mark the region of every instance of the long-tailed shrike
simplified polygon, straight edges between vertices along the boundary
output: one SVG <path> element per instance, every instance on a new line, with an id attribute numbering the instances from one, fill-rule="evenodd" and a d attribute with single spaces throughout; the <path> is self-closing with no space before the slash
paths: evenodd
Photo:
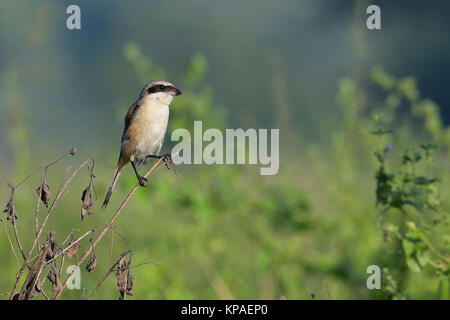
<path id="1" fill-rule="evenodd" d="M 112 181 L 102 206 L 102 209 L 106 207 L 123 168 L 130 162 L 134 170 L 139 183 L 142 187 L 147 179 L 142 176 L 138 173 L 137 169 L 143 165 L 149 158 L 164 159 L 166 163 L 171 160 L 170 154 L 159 156 L 168 124 L 169 114 L 169 106 L 175 96 L 180 95 L 182 92 L 169 82 L 163 81 L 151 81 L 141 90 L 137 100 L 129 109 L 124 120 L 124 129 L 121 142 L 121 150 L 116 170 Z"/>

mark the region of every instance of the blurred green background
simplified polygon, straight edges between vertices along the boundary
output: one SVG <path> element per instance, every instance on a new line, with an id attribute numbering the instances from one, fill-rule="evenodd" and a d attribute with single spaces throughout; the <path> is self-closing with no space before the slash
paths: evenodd
<path id="1" fill-rule="evenodd" d="M 368 290 L 366 268 L 371 265 L 389 268 L 404 293 L 415 299 L 435 299 L 439 278 L 429 269 L 416 274 L 407 267 L 396 239 L 387 240 L 377 223 L 381 210 L 375 206 L 375 150 L 388 142 L 372 135 L 374 114 L 382 114 L 393 136 L 394 154 L 397 158 L 403 148 L 429 141 L 438 142 L 439 150 L 434 166 L 442 195 L 441 212 L 447 212 L 450 207 L 446 192 L 450 186 L 448 159 L 450 111 L 449 75 L 450 51 L 448 1 L 351 1 L 297 0 L 209 1 L 205 0 L 135 1 L 3 1 L 0 5 L 0 182 L 0 201 L 6 205 L 10 195 L 6 181 L 17 183 L 40 165 L 50 162 L 76 145 L 78 150 L 74 158 L 67 158 L 49 170 L 48 182 L 54 195 L 68 165 L 75 167 L 89 157 L 95 158 L 95 185 L 98 195 L 93 215 L 80 222 L 81 193 L 90 181 L 86 169 L 78 176 L 50 219 L 46 231 L 53 230 L 59 243 L 74 229 L 101 228 L 137 181 L 131 168 L 127 167 L 105 213 L 99 209 L 116 165 L 125 112 L 145 83 L 153 79 L 166 79 L 186 93 L 172 102 L 170 123 L 163 152 L 174 146 L 168 139 L 173 128 L 191 128 L 194 120 L 203 120 L 203 128 L 280 128 L 280 172 L 274 176 L 259 176 L 259 166 L 178 165 L 176 173 L 160 169 L 149 182 L 149 187 L 138 191 L 114 227 L 127 241 L 110 232 L 96 249 L 98 267 L 89 274 L 82 269 L 82 285 L 87 296 L 110 265 L 111 241 L 114 259 L 127 248 L 133 251 L 133 264 L 156 260 L 161 266 L 145 265 L 132 269 L 135 280 L 134 299 L 311 299 L 311 292 L 319 299 L 381 299 L 393 297 L 383 290 Z M 17 225 L 26 252 L 31 247 L 34 230 L 35 191 L 41 178 L 38 173 L 16 192 Z M 18 267 L 2 225 L 0 231 L 0 294 L 10 292 Z M 366 28 L 366 6 L 379 3 L 381 7 L 382 30 L 370 31 Z M 66 29 L 66 7 L 72 3 L 81 6 L 81 30 Z M 118 299 L 114 276 L 109 277 L 95 298 Z M 66 290 L 63 298 L 82 299 L 83 290 Z"/>

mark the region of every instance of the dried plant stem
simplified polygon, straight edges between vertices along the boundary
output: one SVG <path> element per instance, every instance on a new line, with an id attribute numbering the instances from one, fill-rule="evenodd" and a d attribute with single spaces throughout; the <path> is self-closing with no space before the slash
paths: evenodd
<path id="1" fill-rule="evenodd" d="M 126 268 L 128 269 L 132 269 L 140 266 L 149 264 L 153 264 L 157 266 L 161 265 L 157 262 L 153 261 L 148 261 L 146 262 L 140 263 L 136 265 L 128 267 Z"/>
<path id="2" fill-rule="evenodd" d="M 42 294 L 46 300 L 51 300 L 49 298 L 42 288 L 40 289 Z"/>
<path id="3" fill-rule="evenodd" d="M 16 219 L 13 215 L 11 220 L 13 227 L 14 232 L 17 244 L 25 262 L 28 267 L 29 269 L 30 267 L 28 263 L 27 258 L 23 250 L 23 248 L 20 241 L 17 229 L 16 223 Z"/>
<path id="4" fill-rule="evenodd" d="M 450 260 L 439 252 L 433 245 L 425 236 L 423 239 L 426 244 L 433 253 L 446 264 L 449 264 L 450 262 Z"/>
<path id="5" fill-rule="evenodd" d="M 41 181 L 39 189 L 38 196 L 36 204 L 35 221 L 35 229 L 36 237 L 38 236 L 39 228 L 39 212 L 41 200 L 42 193 L 44 181 L 45 181 L 47 171 L 47 167 L 45 167 L 42 174 L 41 179 Z M 38 240 L 37 246 L 39 249 L 39 238 Z"/>
<path id="6" fill-rule="evenodd" d="M 29 300 L 31 298 L 31 294 L 36 284 L 39 280 L 40 275 L 45 265 L 45 261 L 47 254 L 49 250 L 49 246 L 47 246 L 44 250 L 42 254 L 42 257 L 40 263 L 39 263 L 37 272 L 30 285 L 26 295 L 24 299 Z M 27 282 L 24 283 L 24 289 L 27 283 Z M 20 300 L 21 298 L 23 291 L 19 297 Z"/>
<path id="7" fill-rule="evenodd" d="M 41 272 L 43 267 L 48 250 L 48 246 L 41 250 L 39 257 L 34 263 L 26 279 L 21 288 L 18 298 L 18 300 L 22 300 L 24 294 L 27 287 L 28 285 L 27 297 L 34 290 L 36 282 L 39 278 L 36 274 Z"/>
<path id="8" fill-rule="evenodd" d="M 66 153 L 57 159 L 50 163 L 45 166 L 43 165 L 36 169 L 30 174 L 16 185 L 13 187 L 16 189 L 30 178 L 36 173 L 43 168 L 47 169 L 67 156 L 67 155 L 72 154 L 73 150 L 73 148 Z"/>
<path id="9" fill-rule="evenodd" d="M 88 159 L 81 164 L 72 174 L 64 184 L 65 176 L 64 176 L 58 191 L 46 216 L 43 221 L 38 233 L 28 254 L 28 255 L 17 276 L 16 281 L 10 294 L 10 300 L 13 299 L 16 290 L 21 277 L 24 271 L 25 267 L 28 263 L 32 252 L 33 252 L 37 245 L 38 239 L 39 239 L 51 213 L 53 212 L 59 199 L 61 195 L 77 174 L 82 168 L 88 164 L 91 159 Z M 55 163 L 62 158 L 60 158 L 52 163 L 51 165 Z"/>
<path id="10" fill-rule="evenodd" d="M 99 288 L 107 277 L 108 277 L 111 272 L 116 271 L 114 268 L 116 268 L 115 267 L 123 257 L 125 255 L 122 255 L 110 269 L 104 276 L 97 285 L 93 292 L 92 293 L 89 297 L 88 300 L 91 300 L 96 293 Z M 132 266 L 126 268 L 128 269 L 132 269 L 143 265 L 152 264 L 159 266 L 159 263 L 152 261 L 147 261 L 149 262 L 145 262 Z"/>
<path id="11" fill-rule="evenodd" d="M 114 269 L 121 259 L 128 255 L 128 254 L 132 251 L 128 250 L 121 255 L 111 267 L 108 271 L 102 278 L 97 285 L 91 294 L 88 298 L 88 300 L 91 300 L 98 290 L 103 283 L 106 278 L 114 271 Z"/>
<path id="12" fill-rule="evenodd" d="M 123 240 L 128 248 L 128 242 L 125 238 L 125 237 L 121 235 L 121 233 L 116 230 L 114 225 L 113 227 L 112 225 L 111 230 L 115 232 L 122 240 L 122 242 Z"/>
<path id="13" fill-rule="evenodd" d="M 61 261 L 59 272 L 59 278 L 60 280 L 62 275 L 65 259 L 65 252 L 62 256 Z"/>
<path id="14" fill-rule="evenodd" d="M 72 236 L 73 238 L 73 230 L 65 239 L 60 245 L 62 247 Z"/>
<path id="15" fill-rule="evenodd" d="M 84 254 L 77 264 L 78 268 L 85 261 L 93 249 L 109 230 L 128 202 L 138 189 L 140 185 L 137 183 L 124 200 L 121 205 L 117 210 L 110 220 L 106 225 L 94 242 L 89 247 Z M 67 285 L 68 279 L 74 274 L 76 270 L 74 269 L 71 274 L 67 277 L 62 286 L 54 298 L 54 299 L 58 299 Z M 146 179 L 155 169 L 160 164 L 161 164 L 163 159 L 161 158 L 143 175 Z"/>
<path id="16" fill-rule="evenodd" d="M 88 231 L 77 239 L 69 244 L 67 247 L 57 254 L 51 259 L 46 262 L 46 264 L 48 264 L 55 260 L 61 255 L 63 254 L 71 247 L 76 243 L 77 243 L 87 236 L 88 235 L 94 232 L 92 231 L 94 230 L 90 230 Z"/>
<path id="17" fill-rule="evenodd" d="M 3 219 L 0 219 L 2 222 L 4 226 L 6 234 L 10 244 L 11 248 L 16 260 L 19 267 L 20 267 L 20 264 L 16 253 L 10 237 L 7 228 L 6 224 Z"/>

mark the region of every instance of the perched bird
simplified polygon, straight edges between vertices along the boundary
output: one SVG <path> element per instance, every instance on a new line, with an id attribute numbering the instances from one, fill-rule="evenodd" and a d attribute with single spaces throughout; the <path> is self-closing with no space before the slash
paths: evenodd
<path id="1" fill-rule="evenodd" d="M 112 181 L 102 206 L 103 210 L 106 207 L 123 168 L 124 168 L 130 161 L 140 185 L 145 186 L 144 181 L 148 180 L 140 175 L 137 169 L 143 165 L 150 158 L 163 159 L 167 165 L 171 158 L 170 154 L 159 156 L 168 124 L 169 114 L 169 106 L 175 96 L 182 94 L 182 92 L 169 82 L 163 81 L 151 81 L 144 86 L 135 103 L 129 108 L 124 120 L 124 129 L 122 137 L 120 154 L 116 170 Z"/>

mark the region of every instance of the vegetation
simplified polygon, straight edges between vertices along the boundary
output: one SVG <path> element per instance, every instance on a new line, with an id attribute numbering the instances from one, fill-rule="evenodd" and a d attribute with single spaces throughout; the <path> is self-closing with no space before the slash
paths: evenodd
<path id="1" fill-rule="evenodd" d="M 180 299 L 225 298 L 310 299 L 312 294 L 318 299 L 449 298 L 449 199 L 443 191 L 450 187 L 449 164 L 449 129 L 442 124 L 437 104 L 421 97 L 413 77 L 398 79 L 375 67 L 368 77 L 360 79 L 347 78 L 339 80 L 336 99 L 341 115 L 341 121 L 330 135 L 330 144 L 319 145 L 298 137 L 282 142 L 280 172 L 277 176 L 262 178 L 252 166 L 182 166 L 177 168 L 178 177 L 168 170 L 159 170 L 149 181 L 150 188 L 139 188 L 107 235 L 108 241 L 104 240 L 94 248 L 98 266 L 89 273 L 82 268 L 82 290 L 64 290 L 62 298 L 86 298 L 123 253 L 132 250 L 134 265 L 154 259 L 160 266 L 148 265 L 133 269 L 134 297 L 146 299 Z M 171 114 L 171 129 L 191 126 L 193 120 L 204 119 L 208 126 L 221 128 L 227 125 L 224 108 L 216 105 L 213 90 L 205 84 L 204 77 L 208 69 L 207 57 L 196 53 L 180 77 L 185 93 L 176 103 Z M 44 231 L 52 231 L 60 244 L 71 231 L 80 236 L 87 230 L 100 229 L 137 182 L 131 169 L 122 176 L 108 211 L 102 213 L 98 202 L 88 208 L 93 214 L 80 219 L 80 191 L 86 188 L 86 179 L 74 179 L 70 192 L 64 193 Z M 20 240 L 27 252 L 35 238 L 34 229 L 35 193 L 41 177 L 34 176 L 14 196 L 18 230 L 24 230 Z M 124 54 L 141 82 L 166 74 L 135 43 L 124 46 Z M 0 292 L 9 295 L 22 257 L 14 258 L 5 232 L 0 234 L 0 255 L 4 257 L 0 279 Z M 110 160 L 96 159 L 95 189 L 100 196 L 105 193 L 117 154 L 112 151 Z M 16 166 L 12 178 L 20 180 L 32 171 L 27 148 L 14 148 Z M 368 290 L 366 268 L 374 264 L 384 268 L 382 290 Z M 117 299 L 116 280 L 108 276 L 96 293 L 96 298 Z M 11 127 L 11 141 L 19 140 L 25 146 L 30 131 L 25 121 L 18 120 Z M 68 159 L 57 162 L 48 174 L 46 182 L 51 190 L 56 189 Z M 65 263 L 74 265 L 82 260 L 75 252 Z M 53 157 L 45 151 L 33 160 L 44 159 L 46 163 Z M 91 246 L 91 240 L 87 237 L 79 242 L 85 250 Z M 117 114 L 123 116 L 126 105 L 118 107 Z M 44 291 L 51 292 L 51 283 L 44 283 Z M 79 159 L 75 157 L 70 163 L 78 166 Z M 11 235 L 12 224 L 5 224 Z M 13 238 L 12 246 L 19 251 Z"/>

